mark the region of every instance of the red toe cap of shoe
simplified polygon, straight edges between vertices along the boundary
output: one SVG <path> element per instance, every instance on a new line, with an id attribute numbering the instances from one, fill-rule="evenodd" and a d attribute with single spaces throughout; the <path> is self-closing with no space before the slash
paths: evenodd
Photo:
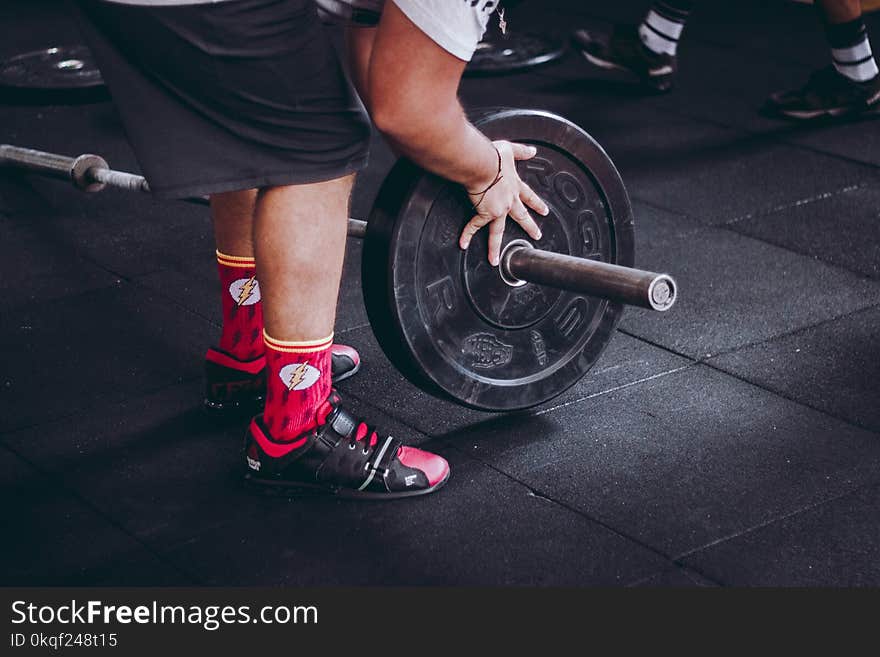
<path id="1" fill-rule="evenodd" d="M 352 347 L 345 345 L 333 344 L 332 349 L 332 354 L 349 357 L 356 366 L 358 365 L 360 360 L 358 352 Z"/>
<path id="2" fill-rule="evenodd" d="M 416 448 L 404 446 L 399 449 L 398 458 L 402 464 L 410 468 L 421 470 L 426 476 L 431 487 L 442 481 L 448 476 L 450 469 L 448 462 L 442 457 Z"/>

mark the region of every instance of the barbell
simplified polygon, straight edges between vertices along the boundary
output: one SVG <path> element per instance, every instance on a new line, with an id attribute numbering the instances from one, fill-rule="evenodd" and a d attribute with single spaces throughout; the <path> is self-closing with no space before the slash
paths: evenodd
<path id="1" fill-rule="evenodd" d="M 520 176 L 544 199 L 551 211 L 546 217 L 535 217 L 543 234 L 539 249 L 515 222 L 507 223 L 499 266 L 493 268 L 487 260 L 487 231 L 479 231 L 466 252 L 458 247 L 458 235 L 474 212 L 463 188 L 422 170 L 406 159 L 400 159 L 385 178 L 367 222 L 349 218 L 348 235 L 363 239 L 362 280 L 365 304 L 373 330 L 385 354 L 406 377 L 423 389 L 474 408 L 499 411 L 529 408 L 562 393 L 586 374 L 609 343 L 626 304 L 666 312 L 677 300 L 677 285 L 670 275 L 635 269 L 633 215 L 626 189 L 610 157 L 584 130 L 560 116 L 537 110 L 504 109 L 487 112 L 474 123 L 492 139 L 509 139 L 536 147 L 536 157 L 517 163 Z M 108 187 L 149 193 L 149 184 L 142 176 L 111 169 L 104 158 L 91 154 L 70 157 L 0 143 L 0 165 L 68 180 L 80 190 L 93 193 Z M 185 200 L 205 204 L 206 197 Z"/>

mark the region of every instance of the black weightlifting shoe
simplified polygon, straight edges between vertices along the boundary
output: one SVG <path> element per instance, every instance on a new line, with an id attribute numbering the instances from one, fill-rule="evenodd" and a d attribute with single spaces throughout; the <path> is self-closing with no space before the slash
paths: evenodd
<path id="1" fill-rule="evenodd" d="M 594 65 L 603 69 L 624 71 L 636 76 L 645 87 L 657 92 L 667 92 L 672 88 L 677 66 L 676 58 L 670 55 L 655 53 L 642 44 L 636 26 L 615 26 L 611 35 L 601 35 L 582 29 L 575 32 L 572 38 L 573 42 L 587 60 Z"/>
<path id="2" fill-rule="evenodd" d="M 206 384 L 204 405 L 209 411 L 224 412 L 238 411 L 252 413 L 263 403 L 265 392 L 265 357 L 261 356 L 251 361 L 240 361 L 225 352 L 209 347 L 205 357 L 205 376 Z"/>
<path id="3" fill-rule="evenodd" d="M 359 371 L 361 364 L 360 358 L 358 353 L 354 348 L 344 345 L 333 344 L 331 348 L 331 366 L 332 382 L 336 384 L 354 375 Z"/>
<path id="4" fill-rule="evenodd" d="M 765 104 L 764 111 L 772 115 L 798 120 L 810 120 L 823 118 L 865 115 L 880 115 L 880 75 L 867 82 L 856 82 L 839 73 L 832 65 L 813 73 L 805 85 L 799 89 L 779 92 L 772 95 Z"/>
<path id="5" fill-rule="evenodd" d="M 210 347 L 205 356 L 205 370 L 206 388 L 204 405 L 210 411 L 241 413 L 251 415 L 259 410 L 264 400 L 265 390 L 265 358 L 261 357 L 247 362 L 240 361 L 226 353 Z M 337 383 L 350 377 L 359 371 L 361 363 L 358 352 L 350 346 L 333 344 L 331 350 L 332 381 Z"/>
<path id="6" fill-rule="evenodd" d="M 344 410 L 337 392 L 332 392 L 317 414 L 318 425 L 289 442 L 277 442 L 272 438 L 259 415 L 252 420 L 245 441 L 246 481 L 264 492 L 279 494 L 301 493 L 334 495 L 339 497 L 380 500 L 418 496 L 435 492 L 445 484 L 450 475 L 449 465 L 442 457 L 411 447 L 403 446 L 398 439 L 380 433 Z"/>

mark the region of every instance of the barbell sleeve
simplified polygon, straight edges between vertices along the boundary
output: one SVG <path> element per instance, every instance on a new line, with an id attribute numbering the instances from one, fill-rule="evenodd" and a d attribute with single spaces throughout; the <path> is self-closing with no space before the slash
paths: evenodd
<path id="1" fill-rule="evenodd" d="M 137 191 L 149 193 L 150 189 L 146 180 L 143 176 L 115 170 L 109 168 L 93 167 L 88 170 L 87 174 L 89 178 L 101 184 L 112 187 L 129 191 Z"/>
<path id="2" fill-rule="evenodd" d="M 551 252 L 532 247 L 523 241 L 507 249 L 500 263 L 502 276 L 507 280 L 529 282 L 579 292 L 613 301 L 658 311 L 668 311 L 676 301 L 677 285 L 671 276 L 608 263 Z"/>

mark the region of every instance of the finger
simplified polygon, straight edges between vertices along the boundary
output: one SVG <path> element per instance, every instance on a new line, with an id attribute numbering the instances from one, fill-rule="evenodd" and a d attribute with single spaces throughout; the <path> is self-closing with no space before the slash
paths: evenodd
<path id="1" fill-rule="evenodd" d="M 536 240 L 540 240 L 542 235 L 540 229 L 535 221 L 522 202 L 517 201 L 511 209 L 510 215 L 525 231 L 529 236 Z"/>
<path id="2" fill-rule="evenodd" d="M 543 216 L 547 216 L 549 213 L 549 208 L 546 204 L 534 191 L 529 185 L 521 181 L 520 199 L 523 203 Z"/>
<path id="3" fill-rule="evenodd" d="M 493 266 L 497 266 L 500 261 L 500 254 L 505 225 L 506 217 L 501 217 L 494 220 L 489 226 L 489 236 L 488 249 L 489 261 Z"/>
<path id="4" fill-rule="evenodd" d="M 511 142 L 510 144 L 512 151 L 515 160 L 520 160 L 529 159 L 535 156 L 538 150 L 533 146 Z"/>
<path id="5" fill-rule="evenodd" d="M 487 220 L 480 215 L 475 215 L 465 226 L 460 237 L 459 245 L 462 250 L 466 250 L 469 246 L 471 240 L 481 227 L 484 226 Z"/>

